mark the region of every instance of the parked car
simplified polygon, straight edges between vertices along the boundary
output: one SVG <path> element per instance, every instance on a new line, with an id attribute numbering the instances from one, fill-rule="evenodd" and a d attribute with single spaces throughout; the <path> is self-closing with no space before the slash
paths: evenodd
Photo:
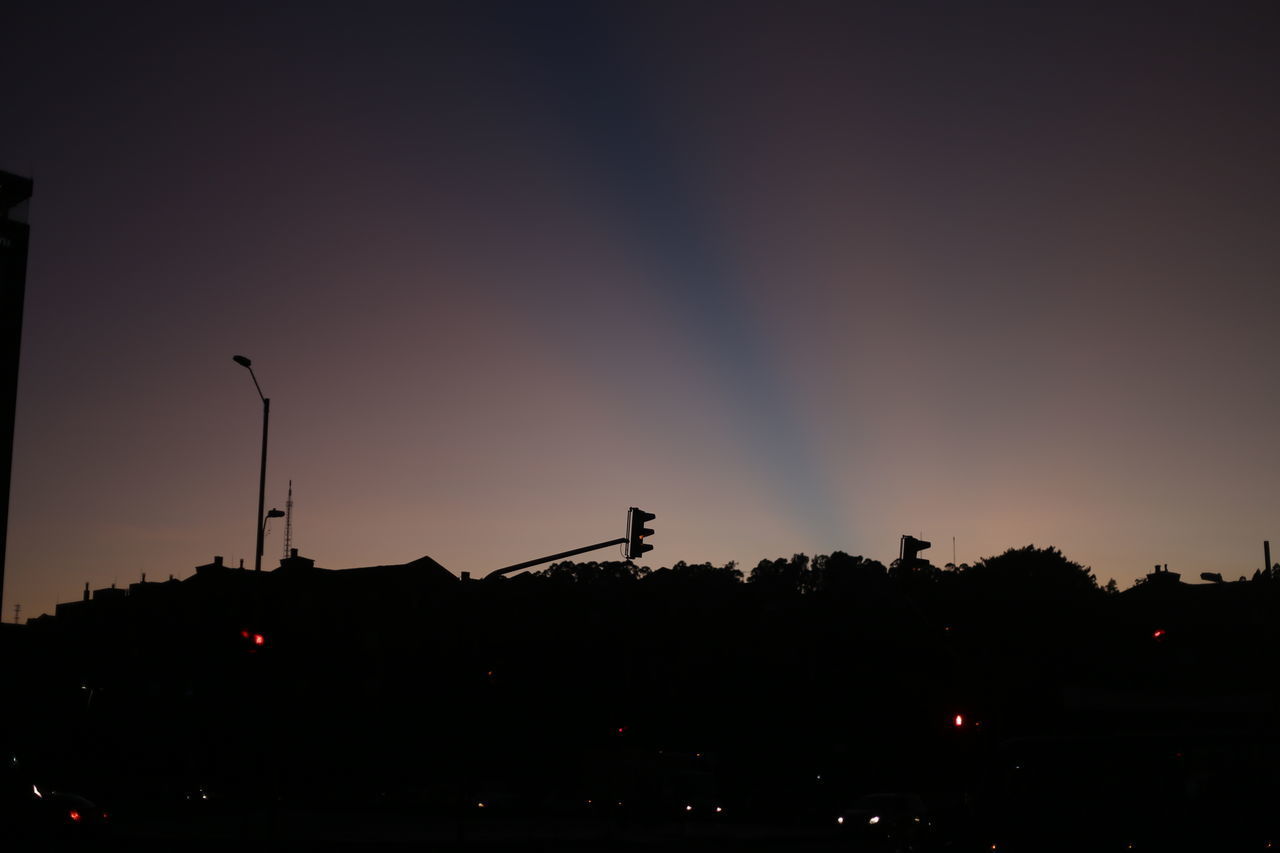
<path id="1" fill-rule="evenodd" d="M 2 789 L 0 793 L 0 836 L 30 841 L 55 840 L 66 837 L 93 834 L 109 823 L 110 813 L 83 796 L 46 785 L 21 762 L 14 751 L 5 749 Z"/>
<path id="2" fill-rule="evenodd" d="M 863 796 L 836 815 L 835 821 L 840 831 L 856 839 L 862 844 L 897 850 L 913 850 L 926 843 L 932 834 L 934 822 L 922 799 L 915 793 L 880 793 Z"/>

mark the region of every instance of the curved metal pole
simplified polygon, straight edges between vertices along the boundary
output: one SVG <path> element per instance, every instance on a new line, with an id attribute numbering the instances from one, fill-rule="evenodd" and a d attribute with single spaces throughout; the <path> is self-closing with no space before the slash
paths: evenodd
<path id="1" fill-rule="evenodd" d="M 233 360 L 248 370 L 263 404 L 263 426 L 258 507 L 255 522 L 255 571 L 261 571 L 261 560 L 264 549 L 265 521 L 264 511 L 265 507 L 265 484 L 267 457 L 270 400 L 263 394 L 252 367 L 252 361 L 243 355 L 234 355 Z"/>
<path id="2" fill-rule="evenodd" d="M 628 540 L 625 536 L 620 538 L 575 549 L 509 566 L 492 571 L 483 576 L 485 580 L 497 578 L 514 571 L 586 552 L 624 543 Z"/>

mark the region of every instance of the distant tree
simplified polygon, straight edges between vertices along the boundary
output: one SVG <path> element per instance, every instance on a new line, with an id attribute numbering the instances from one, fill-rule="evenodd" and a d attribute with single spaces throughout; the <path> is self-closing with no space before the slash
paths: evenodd
<path id="1" fill-rule="evenodd" d="M 537 574 L 556 582 L 594 585 L 632 581 L 639 579 L 649 573 L 649 568 L 639 566 L 630 561 L 591 562 L 579 563 L 565 561 L 551 564 L 548 568 Z"/>
<path id="2" fill-rule="evenodd" d="M 743 580 L 743 572 L 736 568 L 736 562 L 731 561 L 722 566 L 717 567 L 710 563 L 688 564 L 684 561 L 680 561 L 670 568 L 674 574 L 681 575 L 694 579 L 726 583 L 730 582 L 737 583 Z"/>
<path id="3" fill-rule="evenodd" d="M 647 575 L 646 581 L 655 584 L 671 584 L 707 590 L 717 590 L 742 583 L 743 573 L 736 567 L 736 563 L 731 561 L 722 566 L 715 566 L 710 563 L 690 564 L 680 561 L 668 568 L 661 568 Z"/>
<path id="4" fill-rule="evenodd" d="M 812 562 L 809 581 L 810 591 L 836 591 L 845 590 L 881 580 L 886 576 L 886 567 L 879 562 L 860 556 L 852 556 L 842 551 L 836 551 L 829 555 L 816 555 Z"/>
<path id="5" fill-rule="evenodd" d="M 1119 593 L 1119 589 L 1116 581 L 1114 578 L 1110 578 L 1102 588 L 1103 592 L 1109 595 L 1115 595 Z"/>
<path id="6" fill-rule="evenodd" d="M 809 589 L 809 556 L 798 552 L 789 561 L 779 558 L 771 561 L 766 559 L 761 560 L 752 571 L 748 579 L 748 583 L 775 590 L 802 593 Z"/>
<path id="7" fill-rule="evenodd" d="M 1092 595 L 1099 591 L 1096 580 L 1089 568 L 1066 558 L 1061 551 L 1054 547 L 1042 548 L 1029 545 L 1018 549 L 1010 549 L 999 555 L 980 560 L 963 574 L 964 583 L 982 593 L 1022 599 L 1059 599 Z"/>

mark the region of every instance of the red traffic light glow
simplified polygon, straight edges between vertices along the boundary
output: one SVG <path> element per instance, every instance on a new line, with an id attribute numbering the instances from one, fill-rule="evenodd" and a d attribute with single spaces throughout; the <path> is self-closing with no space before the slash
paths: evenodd
<path id="1" fill-rule="evenodd" d="M 954 726 L 958 728 L 963 726 L 965 721 L 963 715 L 959 714 L 956 714 L 953 719 Z"/>
<path id="2" fill-rule="evenodd" d="M 1162 629 L 1158 629 L 1153 632 L 1152 636 L 1154 640 L 1158 641 L 1162 641 L 1167 637 L 1167 633 Z"/>

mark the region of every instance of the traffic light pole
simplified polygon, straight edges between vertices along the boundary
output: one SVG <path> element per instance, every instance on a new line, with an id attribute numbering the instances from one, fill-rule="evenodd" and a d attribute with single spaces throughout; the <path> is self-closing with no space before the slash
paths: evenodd
<path id="1" fill-rule="evenodd" d="M 495 570 L 486 574 L 483 579 L 487 580 L 493 578 L 499 577 L 508 573 L 587 552 L 625 543 L 629 540 L 625 537 L 615 539 L 571 550 L 517 564 Z"/>

